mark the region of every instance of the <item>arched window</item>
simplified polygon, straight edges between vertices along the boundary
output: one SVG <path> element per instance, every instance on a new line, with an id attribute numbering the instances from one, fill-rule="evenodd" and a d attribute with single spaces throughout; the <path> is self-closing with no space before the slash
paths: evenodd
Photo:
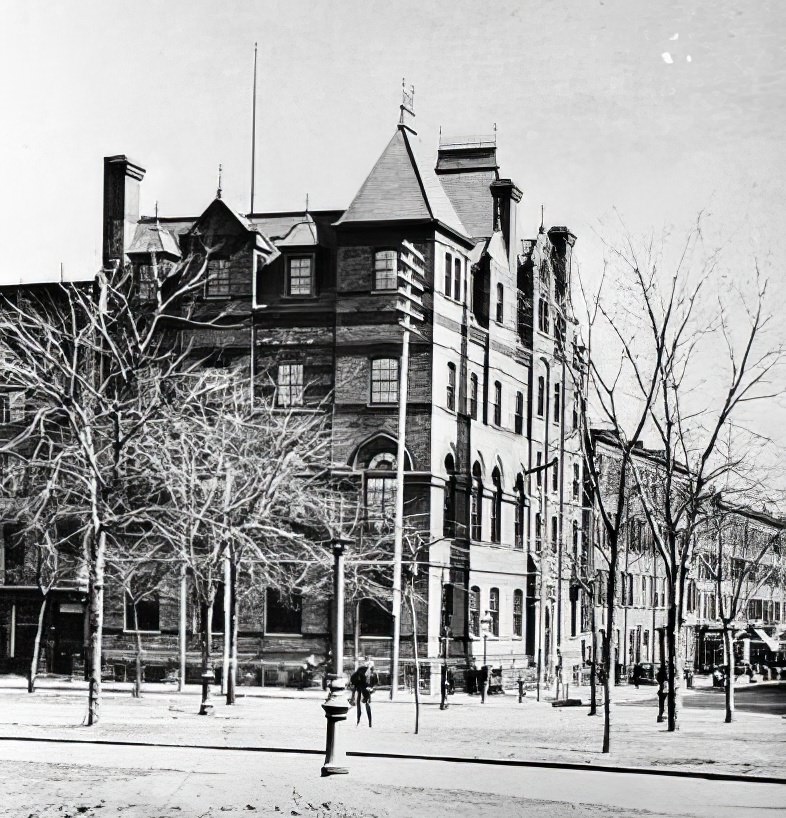
<path id="1" fill-rule="evenodd" d="M 480 637 L 480 588 L 474 585 L 470 590 L 469 599 L 469 631 L 471 636 Z"/>
<path id="2" fill-rule="evenodd" d="M 454 299 L 458 301 L 462 301 L 462 260 L 457 257 L 454 261 Z"/>
<path id="3" fill-rule="evenodd" d="M 517 478 L 515 489 L 516 497 L 516 501 L 514 527 L 514 549 L 519 550 L 524 550 L 524 544 L 525 518 L 526 507 L 524 488 L 524 479 L 522 474 L 520 473 Z"/>
<path id="4" fill-rule="evenodd" d="M 478 415 L 478 376 L 473 372 L 470 377 L 470 415 L 472 419 L 477 419 Z"/>
<path id="5" fill-rule="evenodd" d="M 493 423 L 498 426 L 501 426 L 502 412 L 502 387 L 500 381 L 495 381 L 494 388 Z"/>
<path id="6" fill-rule="evenodd" d="M 513 638 L 521 638 L 523 635 L 523 594 L 522 590 L 516 589 L 513 593 Z"/>
<path id="7" fill-rule="evenodd" d="M 503 323 L 504 317 L 504 285 L 498 282 L 496 289 L 497 300 L 496 303 L 496 321 L 499 323 Z"/>
<path id="8" fill-rule="evenodd" d="M 498 588 L 491 588 L 489 594 L 489 608 L 488 612 L 491 620 L 489 628 L 492 635 L 499 638 L 499 606 L 500 600 Z"/>
<path id="9" fill-rule="evenodd" d="M 455 537 L 456 533 L 456 489 L 455 470 L 453 457 L 449 454 L 445 459 L 445 468 L 448 475 L 448 479 L 445 485 L 444 494 L 443 521 L 443 536 L 448 537 Z"/>
<path id="10" fill-rule="evenodd" d="M 454 363 L 448 363 L 447 397 L 447 408 L 451 411 L 455 411 L 456 401 L 456 367 Z"/>
<path id="11" fill-rule="evenodd" d="M 482 538 L 482 519 L 483 489 L 481 477 L 481 470 L 477 461 L 473 467 L 473 477 L 472 482 L 470 526 L 471 530 L 470 535 L 473 540 L 480 541 Z"/>
<path id="12" fill-rule="evenodd" d="M 395 511 L 396 481 L 395 473 L 396 467 L 396 459 L 394 455 L 387 453 L 380 453 L 373 457 L 369 463 L 365 475 L 365 504 L 367 521 L 378 526 L 393 520 Z"/>
<path id="13" fill-rule="evenodd" d="M 495 543 L 501 542 L 501 523 L 502 501 L 502 494 L 501 477 L 499 469 L 495 468 L 492 474 L 492 481 L 494 488 L 494 494 L 491 507 L 491 541 Z"/>
<path id="14" fill-rule="evenodd" d="M 545 380 L 544 376 L 539 376 L 538 380 L 537 401 L 537 414 L 540 418 L 544 416 L 545 406 Z"/>

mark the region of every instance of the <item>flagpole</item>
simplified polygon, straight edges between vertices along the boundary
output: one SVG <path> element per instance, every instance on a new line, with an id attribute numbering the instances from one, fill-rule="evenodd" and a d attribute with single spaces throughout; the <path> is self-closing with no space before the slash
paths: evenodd
<path id="1" fill-rule="evenodd" d="M 253 83 L 252 106 L 252 125 L 251 148 L 251 176 L 250 199 L 250 210 L 249 215 L 254 212 L 255 184 L 255 153 L 256 131 L 256 109 L 257 87 L 257 44 L 255 41 L 254 50 L 254 62 Z"/>

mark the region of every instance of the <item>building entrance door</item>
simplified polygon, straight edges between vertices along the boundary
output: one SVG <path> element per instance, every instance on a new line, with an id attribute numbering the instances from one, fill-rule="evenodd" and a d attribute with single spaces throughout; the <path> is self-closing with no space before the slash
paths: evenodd
<path id="1" fill-rule="evenodd" d="M 84 609 L 80 603 L 60 603 L 57 615 L 54 619 L 53 648 L 53 672 L 57 674 L 71 675 L 72 671 L 73 656 L 77 654 L 81 656 L 83 652 L 84 634 Z"/>

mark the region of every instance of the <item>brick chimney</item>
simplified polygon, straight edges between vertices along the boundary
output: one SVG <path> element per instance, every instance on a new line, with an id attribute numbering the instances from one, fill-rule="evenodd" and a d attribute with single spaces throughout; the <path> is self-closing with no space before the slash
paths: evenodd
<path id="1" fill-rule="evenodd" d="M 517 241 L 517 204 L 521 201 L 522 191 L 509 179 L 499 179 L 491 183 L 490 187 L 494 202 L 494 230 L 502 230 L 503 238 L 507 249 L 510 269 L 515 270 L 518 250 Z"/>
<path id="2" fill-rule="evenodd" d="M 125 251 L 130 245 L 136 224 L 139 220 L 139 196 L 140 184 L 145 174 L 145 169 L 124 155 L 116 155 L 104 158 L 103 227 L 103 251 L 102 258 L 104 267 L 112 267 L 118 260 L 125 262 Z"/>

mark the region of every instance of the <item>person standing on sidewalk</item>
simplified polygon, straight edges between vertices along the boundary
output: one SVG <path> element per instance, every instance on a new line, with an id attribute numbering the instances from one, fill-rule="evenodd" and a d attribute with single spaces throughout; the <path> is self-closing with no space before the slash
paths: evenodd
<path id="1" fill-rule="evenodd" d="M 481 703 L 484 705 L 489 686 L 489 666 L 484 664 L 478 672 L 478 685 L 481 697 Z"/>
<path id="2" fill-rule="evenodd" d="M 378 676 L 374 668 L 374 664 L 372 660 L 368 660 L 366 664 L 358 668 L 352 676 L 350 680 L 353 686 L 355 700 L 357 711 L 357 725 L 359 725 L 361 718 L 361 702 L 365 707 L 369 727 L 372 727 L 371 697 L 375 689 L 378 685 Z"/>

